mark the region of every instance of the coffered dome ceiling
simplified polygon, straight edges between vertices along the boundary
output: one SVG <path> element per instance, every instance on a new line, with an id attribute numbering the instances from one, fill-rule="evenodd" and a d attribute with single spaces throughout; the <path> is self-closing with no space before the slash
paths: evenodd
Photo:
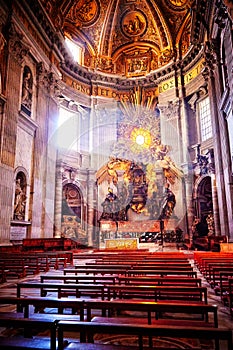
<path id="1" fill-rule="evenodd" d="M 83 57 L 82 66 L 102 72 L 132 77 L 144 76 L 178 59 L 183 59 L 190 49 L 191 27 L 194 0 L 72 0 L 41 0 L 55 27 L 60 30 L 83 49 Z"/>

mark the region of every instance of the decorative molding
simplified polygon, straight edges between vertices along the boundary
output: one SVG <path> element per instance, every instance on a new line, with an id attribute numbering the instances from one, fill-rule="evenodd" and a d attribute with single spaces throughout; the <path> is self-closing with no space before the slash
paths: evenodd
<path id="1" fill-rule="evenodd" d="M 22 64 L 25 56 L 28 54 L 30 49 L 28 44 L 27 44 L 23 42 L 24 36 L 16 30 L 15 25 L 12 21 L 10 24 L 9 33 L 9 51 L 15 58 L 18 62 L 20 64 Z"/>

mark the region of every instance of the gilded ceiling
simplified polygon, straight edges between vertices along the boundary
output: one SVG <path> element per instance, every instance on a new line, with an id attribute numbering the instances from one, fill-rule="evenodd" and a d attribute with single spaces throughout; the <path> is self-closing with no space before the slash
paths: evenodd
<path id="1" fill-rule="evenodd" d="M 190 47 L 191 23 L 194 0 L 74 0 L 41 0 L 56 28 L 83 48 L 83 66 L 102 72 L 132 77 L 139 77 L 161 68 L 172 62 L 185 57 Z"/>

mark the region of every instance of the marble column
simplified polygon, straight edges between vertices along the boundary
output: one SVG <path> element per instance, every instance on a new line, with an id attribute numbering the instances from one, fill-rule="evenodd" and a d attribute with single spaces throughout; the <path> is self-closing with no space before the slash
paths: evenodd
<path id="1" fill-rule="evenodd" d="M 54 223 L 55 229 L 54 227 L 55 233 L 54 231 L 55 237 L 61 237 L 61 230 L 62 210 L 62 171 L 63 173 L 62 165 L 59 163 L 57 163 L 56 173 L 56 177 L 55 196 L 55 206 Z"/>
<path id="2" fill-rule="evenodd" d="M 15 29 L 14 25 L 11 23 L 8 34 L 9 38 L 7 49 L 4 51 L 5 55 L 3 59 L 7 67 L 7 73 L 5 77 L 4 86 L 1 86 L 0 104 L 1 124 L 1 140 L 0 181 L 0 187 L 1 209 L 0 213 L 1 231 L 0 243 L 9 243 L 10 239 L 10 223 L 13 215 L 14 177 L 15 156 L 16 150 L 16 140 L 18 120 L 19 98 L 20 98 L 21 78 L 22 66 L 24 59 L 28 52 L 28 47 L 26 47 L 22 41 L 22 36 Z M 2 94 L 4 89 L 6 100 Z M 1 49 L 3 44 L 1 39 Z"/>
<path id="3" fill-rule="evenodd" d="M 93 238 L 94 230 L 96 229 L 95 224 L 94 205 L 94 195 L 95 177 L 95 172 L 91 170 L 90 169 L 88 174 L 87 199 L 87 232 L 88 246 L 93 246 Z"/>

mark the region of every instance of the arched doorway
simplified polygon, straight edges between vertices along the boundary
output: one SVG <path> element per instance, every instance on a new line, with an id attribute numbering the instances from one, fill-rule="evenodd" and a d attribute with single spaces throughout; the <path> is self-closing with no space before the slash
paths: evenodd
<path id="1" fill-rule="evenodd" d="M 213 208 L 212 187 L 211 178 L 210 176 L 206 176 L 201 178 L 199 182 L 197 183 L 196 190 L 194 196 L 194 214 L 195 218 L 194 221 L 200 222 L 201 232 L 199 232 L 199 236 L 204 236 L 209 235 L 214 233 L 213 224 Z"/>
<path id="2" fill-rule="evenodd" d="M 206 176 L 199 182 L 196 193 L 195 208 L 196 216 L 200 218 L 201 219 L 206 218 L 208 215 L 213 213 L 213 209 L 212 190 L 211 178 L 210 176 Z"/>
<path id="3" fill-rule="evenodd" d="M 85 240 L 84 233 L 82 229 L 83 218 L 83 201 L 81 193 L 78 187 L 75 184 L 69 183 L 63 186 L 62 210 L 62 235 L 67 238 L 80 239 Z"/>

